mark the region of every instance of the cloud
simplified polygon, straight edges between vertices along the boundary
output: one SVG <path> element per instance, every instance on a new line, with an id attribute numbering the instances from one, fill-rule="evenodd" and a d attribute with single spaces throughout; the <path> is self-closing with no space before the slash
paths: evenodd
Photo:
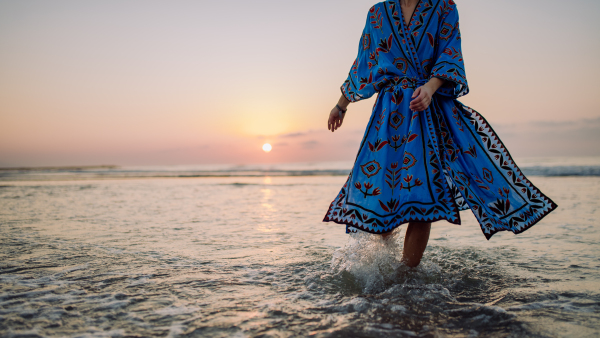
<path id="1" fill-rule="evenodd" d="M 319 145 L 322 144 L 318 141 L 314 140 L 310 140 L 301 143 L 302 148 L 307 149 L 313 149 Z"/>
<path id="2" fill-rule="evenodd" d="M 317 133 L 322 133 L 322 131 L 312 130 L 308 130 L 306 131 L 305 131 L 290 133 L 280 135 L 277 137 L 284 138 L 295 138 L 302 137 L 310 135 Z"/>
<path id="3" fill-rule="evenodd" d="M 282 134 L 276 135 L 259 135 L 254 137 L 257 139 L 269 139 L 280 138 L 284 139 L 291 138 L 300 138 L 310 136 L 310 135 L 321 134 L 325 131 L 321 130 L 317 130 L 311 129 L 309 130 L 301 131 Z"/>
<path id="4" fill-rule="evenodd" d="M 310 134 L 312 132 L 297 132 L 295 133 L 291 133 L 279 135 L 278 137 L 283 138 L 293 138 L 305 136 Z"/>
<path id="5" fill-rule="evenodd" d="M 518 156 L 595 156 L 600 155 L 600 117 L 568 121 L 535 121 L 519 124 L 497 124 L 491 123 L 500 138 L 506 145 L 513 155 Z"/>
<path id="6" fill-rule="evenodd" d="M 350 147 L 357 150 L 357 152 L 360 145 L 360 139 L 356 139 L 352 138 L 354 139 L 347 139 L 343 142 L 340 144 L 345 147 Z"/>
<path id="7" fill-rule="evenodd" d="M 565 130 L 570 128 L 595 127 L 600 127 L 600 117 L 596 117 L 594 118 L 586 118 L 577 120 L 563 121 L 558 121 L 538 120 L 530 121 L 523 123 L 499 124 L 493 124 L 493 127 L 518 129 L 526 128 L 531 130 L 536 129 L 535 130 L 552 128 L 556 129 Z"/>
<path id="8" fill-rule="evenodd" d="M 203 144 L 199 145 L 190 147 L 182 147 L 166 148 L 155 151 L 151 151 L 153 152 L 158 153 L 164 153 L 185 152 L 200 151 L 208 149 L 212 146 L 209 144 Z"/>

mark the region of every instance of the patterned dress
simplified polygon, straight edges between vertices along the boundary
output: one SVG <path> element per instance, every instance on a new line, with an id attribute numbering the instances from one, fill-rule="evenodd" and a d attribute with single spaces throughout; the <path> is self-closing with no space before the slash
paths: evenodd
<path id="1" fill-rule="evenodd" d="M 461 49 L 458 12 L 454 0 L 420 0 L 407 27 L 405 24 L 399 1 L 384 1 L 370 8 L 360 43 L 358 55 L 341 89 L 344 96 L 352 103 L 378 94 L 370 121 L 365 133 L 353 168 L 346 183 L 332 203 L 324 220 L 346 225 L 347 232 L 365 231 L 372 233 L 386 233 L 404 223 L 413 221 L 428 222 L 443 220 L 460 225 L 459 211 L 471 209 L 488 239 L 498 231 L 509 230 L 517 234 L 528 229 L 558 206 L 543 194 L 524 176 L 490 125 L 480 114 L 456 100 L 469 92 Z M 413 112 L 409 109 L 412 94 L 416 88 L 426 83 L 433 76 L 447 81 L 433 97 L 430 105 L 425 111 Z"/>

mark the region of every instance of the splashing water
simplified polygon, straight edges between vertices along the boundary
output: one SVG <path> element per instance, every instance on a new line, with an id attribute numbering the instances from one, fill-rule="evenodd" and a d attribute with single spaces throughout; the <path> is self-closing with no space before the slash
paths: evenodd
<path id="1" fill-rule="evenodd" d="M 397 227 L 394 231 L 391 238 L 384 239 L 379 235 L 375 235 L 363 232 L 351 233 L 347 244 L 333 253 L 331 265 L 333 275 L 342 278 L 352 278 L 356 286 L 364 293 L 368 294 L 380 291 L 393 284 L 401 270 L 406 271 L 406 267 L 401 261 L 402 256 L 401 235 L 401 229 Z"/>

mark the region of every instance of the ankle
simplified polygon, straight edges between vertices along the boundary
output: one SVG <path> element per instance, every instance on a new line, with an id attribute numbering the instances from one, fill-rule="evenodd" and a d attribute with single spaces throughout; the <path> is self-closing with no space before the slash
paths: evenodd
<path id="1" fill-rule="evenodd" d="M 402 261 L 405 265 L 411 268 L 415 268 L 416 267 L 420 264 L 421 260 L 422 257 L 409 257 L 405 254 L 403 254 Z"/>

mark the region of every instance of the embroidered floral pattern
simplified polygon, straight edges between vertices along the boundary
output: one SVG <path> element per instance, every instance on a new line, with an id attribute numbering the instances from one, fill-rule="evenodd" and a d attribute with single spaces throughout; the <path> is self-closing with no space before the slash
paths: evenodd
<path id="1" fill-rule="evenodd" d="M 369 178 L 374 176 L 378 174 L 381 169 L 380 165 L 377 161 L 373 160 L 361 166 L 362 173 Z"/>

